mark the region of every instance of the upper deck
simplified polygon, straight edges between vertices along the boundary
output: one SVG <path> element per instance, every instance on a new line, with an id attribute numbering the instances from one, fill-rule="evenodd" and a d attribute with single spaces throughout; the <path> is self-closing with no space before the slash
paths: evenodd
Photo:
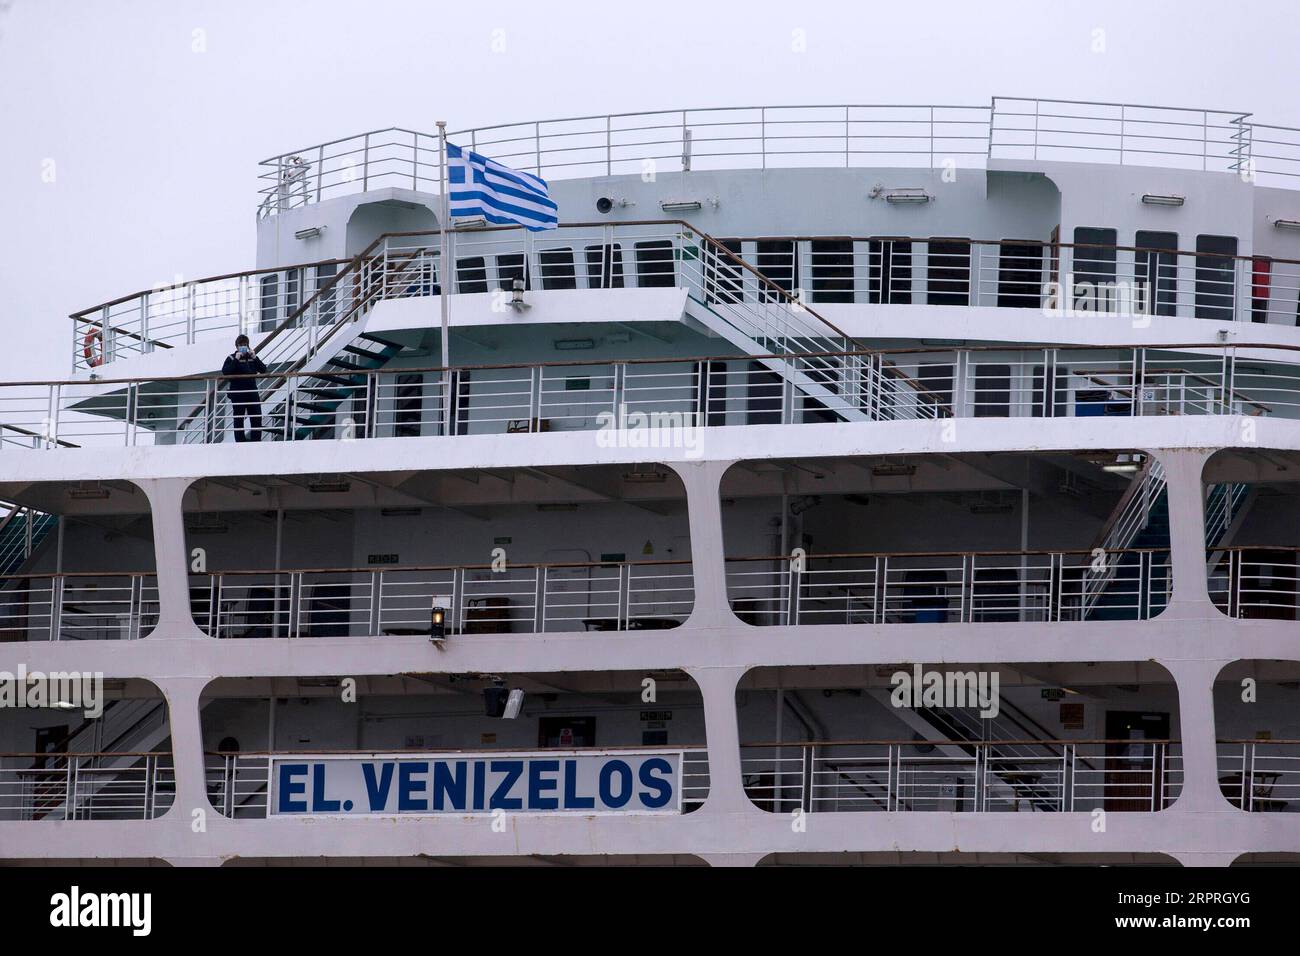
<path id="1" fill-rule="evenodd" d="M 552 180 L 722 170 L 890 166 L 927 169 L 996 168 L 1002 160 L 1102 163 L 1236 174 L 1265 184 L 1295 188 L 1300 171 L 1300 129 L 1257 123 L 1247 111 L 995 96 L 988 105 L 853 105 L 723 107 L 570 117 L 458 130 L 448 137 L 506 164 Z M 389 187 L 436 193 L 439 179 L 437 136 L 403 128 L 387 128 L 299 149 L 262 160 L 259 218 L 337 196 Z"/>

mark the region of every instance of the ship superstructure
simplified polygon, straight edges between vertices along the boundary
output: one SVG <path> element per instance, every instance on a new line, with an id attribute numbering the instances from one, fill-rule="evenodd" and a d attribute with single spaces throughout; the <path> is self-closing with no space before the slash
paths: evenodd
<path id="1" fill-rule="evenodd" d="M 71 315 L 72 371 L 64 381 L 0 383 L 0 673 L 102 675 L 103 707 L 87 708 L 67 680 L 33 706 L 0 708 L 0 845 L 8 862 L 129 860 L 211 864 L 394 863 L 1241 863 L 1291 859 L 1300 850 L 1296 651 L 1300 585 L 1300 131 L 1258 123 L 1246 112 L 1000 98 L 984 106 L 729 108 L 590 117 L 455 131 L 451 141 L 549 180 L 561 226 L 544 232 L 440 219 L 438 137 L 400 128 L 375 131 L 273 157 L 260 165 L 255 269 L 122 295 Z M 226 358 L 243 333 L 268 371 L 256 376 L 257 440 L 236 442 Z M 439 301 L 446 296 L 451 327 L 444 366 Z"/>

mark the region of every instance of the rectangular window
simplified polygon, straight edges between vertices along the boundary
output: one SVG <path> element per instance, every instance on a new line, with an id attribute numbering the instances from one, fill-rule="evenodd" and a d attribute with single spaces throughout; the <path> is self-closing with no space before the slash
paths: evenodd
<path id="1" fill-rule="evenodd" d="M 968 239 L 929 239 L 927 261 L 927 303 L 945 305 L 968 305 L 970 300 L 971 246 Z"/>
<path id="2" fill-rule="evenodd" d="M 979 364 L 974 367 L 974 417 L 1008 417 L 1010 413 L 1011 391 L 1011 366 L 1006 364 Z"/>
<path id="3" fill-rule="evenodd" d="M 953 398 L 953 365 L 949 363 L 921 363 L 919 370 L 919 378 L 916 386 L 919 392 L 918 399 L 920 404 L 938 407 L 940 417 L 950 415 Z"/>
<path id="4" fill-rule="evenodd" d="M 513 288 L 513 281 L 517 278 L 523 279 L 525 289 L 531 289 L 531 278 L 523 252 L 497 255 L 498 288 L 510 292 Z"/>
<path id="5" fill-rule="evenodd" d="M 748 367 L 746 405 L 746 424 L 780 424 L 783 395 L 783 378 L 767 368 L 759 362 L 751 361 Z"/>
<path id="6" fill-rule="evenodd" d="M 694 389 L 695 397 L 693 410 L 696 423 L 712 426 L 726 425 L 727 362 L 716 360 L 697 364 L 694 373 Z M 702 365 L 707 368 L 707 386 L 701 377 Z"/>
<path id="7" fill-rule="evenodd" d="M 333 263 L 318 265 L 315 271 L 316 288 L 318 292 L 317 305 L 318 324 L 325 325 L 332 324 L 335 318 L 337 299 L 337 283 L 331 284 L 337 272 L 337 264 Z M 328 290 L 323 288 L 330 283 Z"/>
<path id="8" fill-rule="evenodd" d="M 854 302 L 854 245 L 851 239 L 823 239 L 810 242 L 811 270 L 811 285 L 814 302 L 849 303 Z"/>
<path id="9" fill-rule="evenodd" d="M 756 268 L 772 283 L 791 296 L 798 285 L 798 265 L 796 255 L 796 244 L 791 240 L 761 240 L 756 243 Z M 760 283 L 762 301 L 779 301 L 782 297 L 765 283 Z"/>
<path id="10" fill-rule="evenodd" d="M 624 271 L 621 244 L 602 244 L 586 246 L 585 255 L 588 288 L 598 288 L 603 289 L 624 287 Z"/>
<path id="11" fill-rule="evenodd" d="M 1003 308 L 1036 308 L 1040 305 L 1043 280 L 1043 268 L 1044 250 L 1041 244 L 1024 242 L 1003 242 L 999 248 L 999 268 L 997 298 L 997 306 Z"/>
<path id="12" fill-rule="evenodd" d="M 1171 232 L 1137 231 L 1135 243 L 1136 247 L 1135 278 L 1137 285 L 1135 306 L 1141 314 L 1172 316 L 1176 314 L 1177 274 L 1178 259 L 1177 252 L 1178 235 Z"/>
<path id="13" fill-rule="evenodd" d="M 733 303 L 743 301 L 744 270 L 741 264 L 719 249 L 706 249 L 706 302 Z M 716 244 L 739 259 L 741 255 L 742 245 L 740 239 L 719 239 Z"/>
<path id="14" fill-rule="evenodd" d="M 263 332 L 271 331 L 277 326 L 279 313 L 279 275 L 274 273 L 262 277 L 260 285 L 260 300 L 259 329 Z"/>
<path id="15" fill-rule="evenodd" d="M 423 399 L 423 374 L 401 374 L 396 377 L 394 403 L 394 436 L 399 437 L 415 437 L 420 435 Z"/>
<path id="16" fill-rule="evenodd" d="M 301 284 L 301 270 L 294 269 L 285 271 L 285 306 L 283 315 L 285 319 L 291 317 L 298 309 L 300 300 L 299 295 Z"/>
<path id="17" fill-rule="evenodd" d="M 573 250 L 569 248 L 542 250 L 538 254 L 539 269 L 541 276 L 542 288 L 546 290 L 558 290 L 577 289 L 576 274 Z"/>
<path id="18" fill-rule="evenodd" d="M 1074 230 L 1073 270 L 1074 274 L 1073 307 L 1081 311 L 1107 312 L 1112 311 L 1115 303 L 1116 253 L 1117 230 L 1108 228 L 1079 227 Z"/>
<path id="19" fill-rule="evenodd" d="M 1045 374 L 1043 366 L 1039 365 L 1032 369 L 1031 404 L 1030 417 L 1065 417 L 1068 413 L 1068 372 L 1063 369 L 1056 369 L 1054 391 L 1050 407 L 1044 392 L 1044 384 Z"/>
<path id="20" fill-rule="evenodd" d="M 869 246 L 869 302 L 873 304 L 910 304 L 912 300 L 912 244 L 908 239 L 870 239 Z"/>
<path id="21" fill-rule="evenodd" d="M 1195 274 L 1195 317 L 1204 319 L 1232 321 L 1234 313 L 1234 258 L 1237 252 L 1237 238 L 1229 236 L 1198 235 L 1196 243 L 1197 259 Z"/>
<path id="22" fill-rule="evenodd" d="M 459 258 L 456 263 L 457 273 L 457 287 L 460 294 L 474 294 L 485 293 L 489 291 L 486 262 L 485 258 L 481 256 Z"/>
<path id="23" fill-rule="evenodd" d="M 642 287 L 673 287 L 675 283 L 675 266 L 672 241 L 668 240 L 653 240 L 635 243 L 636 254 L 638 285 Z"/>

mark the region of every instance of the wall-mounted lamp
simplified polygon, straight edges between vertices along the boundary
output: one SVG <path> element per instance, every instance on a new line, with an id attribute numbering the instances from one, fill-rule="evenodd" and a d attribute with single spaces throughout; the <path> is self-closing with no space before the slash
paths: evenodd
<path id="1" fill-rule="evenodd" d="M 298 230 L 294 233 L 295 239 L 304 240 L 316 238 L 320 237 L 324 230 L 324 227 L 318 226 L 314 226 Z"/>
<path id="2" fill-rule="evenodd" d="M 1176 195 L 1142 194 L 1141 201 L 1143 204 L 1160 206 L 1179 207 L 1183 206 L 1185 202 L 1185 197 Z"/>
<path id="3" fill-rule="evenodd" d="M 434 605 L 431 609 L 431 621 L 430 640 L 435 643 L 440 643 L 445 641 L 446 635 L 446 610 L 443 606 Z"/>
<path id="4" fill-rule="evenodd" d="M 704 201 L 698 200 L 665 200 L 660 202 L 660 206 L 663 211 L 669 213 L 680 212 L 697 211 L 703 209 Z M 718 198 L 708 200 L 709 205 L 716 209 L 720 204 Z"/>
<path id="5" fill-rule="evenodd" d="M 932 196 L 920 188 L 899 188 L 890 190 L 885 193 L 886 202 L 892 204 L 924 204 L 932 201 Z"/>
<path id="6" fill-rule="evenodd" d="M 1300 230 L 1300 220 L 1276 219 L 1273 222 L 1274 228 L 1290 230 Z"/>
<path id="7" fill-rule="evenodd" d="M 517 312 L 525 310 L 532 306 L 524 300 L 525 282 L 521 277 L 515 277 L 512 282 L 512 292 L 510 304 L 512 308 Z"/>

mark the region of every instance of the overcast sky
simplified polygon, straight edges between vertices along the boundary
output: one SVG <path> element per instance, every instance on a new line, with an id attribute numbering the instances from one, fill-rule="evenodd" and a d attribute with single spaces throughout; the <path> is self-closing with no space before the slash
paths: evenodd
<path id="1" fill-rule="evenodd" d="M 410 0 L 0 0 L 0 295 L 6 339 L 0 358 L 0 378 L 65 377 L 71 364 L 70 311 L 161 283 L 252 268 L 258 159 L 352 133 L 394 125 L 430 131 L 444 117 L 452 129 L 532 119 L 680 107 L 833 103 L 986 103 L 993 94 L 1100 100 L 1252 111 L 1263 122 L 1300 127 L 1297 68 L 1300 57 L 1300 13 L 1294 0 L 1263 2 L 1001 2 L 994 0 L 887 2 L 656 0 L 649 2 L 414 2 Z M 804 31 L 807 52 L 794 52 L 795 29 Z M 497 30 L 504 30 L 504 52 L 492 50 Z"/>

